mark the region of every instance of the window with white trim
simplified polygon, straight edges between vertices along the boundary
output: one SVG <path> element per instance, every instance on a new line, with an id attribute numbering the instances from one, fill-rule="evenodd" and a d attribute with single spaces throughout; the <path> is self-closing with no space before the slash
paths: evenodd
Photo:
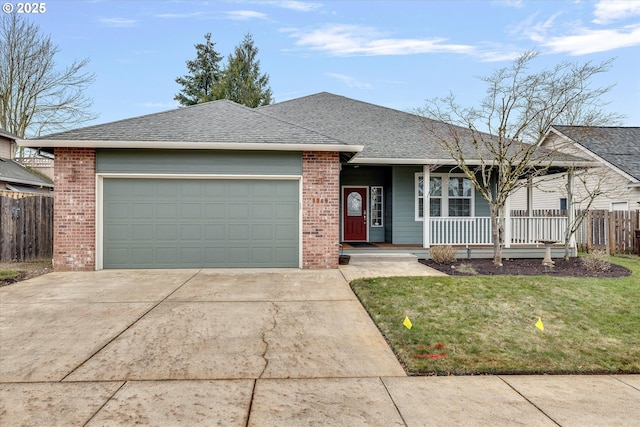
<path id="1" fill-rule="evenodd" d="M 371 227 L 383 227 L 383 186 L 372 186 L 370 190 L 371 191 L 370 200 L 370 215 Z"/>
<path id="2" fill-rule="evenodd" d="M 612 211 L 628 211 L 629 209 L 628 202 L 624 201 L 626 202 L 613 202 L 611 203 L 611 207 Z"/>
<path id="3" fill-rule="evenodd" d="M 474 191 L 472 181 L 463 176 L 447 175 L 431 175 L 429 181 L 429 192 L 427 195 L 429 202 L 429 215 L 432 217 L 439 217 L 443 216 L 454 217 L 466 217 L 473 216 L 474 196 Z M 415 185 L 416 203 L 415 209 L 416 220 L 420 220 L 424 218 L 425 195 L 424 190 L 424 179 L 422 173 L 416 173 Z"/>

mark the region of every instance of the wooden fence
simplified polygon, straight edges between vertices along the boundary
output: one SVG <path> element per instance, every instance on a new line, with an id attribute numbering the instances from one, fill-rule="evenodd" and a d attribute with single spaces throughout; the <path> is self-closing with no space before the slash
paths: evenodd
<path id="1" fill-rule="evenodd" d="M 576 243 L 578 251 L 585 252 L 598 249 L 606 251 L 611 254 L 638 254 L 638 247 L 639 243 L 635 237 L 635 230 L 640 229 L 640 210 L 632 211 L 617 211 L 591 210 L 585 217 L 575 234 Z M 530 217 L 539 218 L 566 217 L 566 210 L 533 210 Z M 529 213 L 525 210 L 511 210 L 512 220 L 516 221 L 523 217 L 528 217 Z M 565 239 L 562 232 L 555 239 L 561 241 Z"/>
<path id="2" fill-rule="evenodd" d="M 579 251 L 588 252 L 595 249 L 604 250 L 611 254 L 627 254 L 638 253 L 638 243 L 635 238 L 635 230 L 640 229 L 640 210 L 632 211 L 614 211 L 594 210 L 589 212 L 576 233 L 576 242 Z"/>
<path id="3" fill-rule="evenodd" d="M 0 261 L 28 261 L 52 258 L 53 250 L 53 196 L 23 194 L 18 198 L 19 193 L 15 193 L 11 196 L 0 194 Z"/>

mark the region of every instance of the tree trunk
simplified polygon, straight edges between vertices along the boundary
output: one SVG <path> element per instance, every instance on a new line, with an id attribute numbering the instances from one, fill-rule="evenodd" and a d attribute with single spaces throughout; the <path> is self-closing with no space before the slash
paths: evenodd
<path id="1" fill-rule="evenodd" d="M 575 216 L 571 214 L 574 212 L 573 199 L 573 176 L 574 172 L 573 168 L 569 168 L 567 172 L 567 180 L 566 184 L 567 196 L 567 227 L 565 231 L 564 242 L 564 259 L 569 260 L 570 243 L 574 228 Z"/>
<path id="2" fill-rule="evenodd" d="M 501 214 L 501 208 L 497 205 L 492 204 L 490 207 L 491 216 L 492 232 L 493 245 L 494 255 L 494 265 L 498 266 L 502 266 L 502 253 L 504 230 L 504 218 Z"/>

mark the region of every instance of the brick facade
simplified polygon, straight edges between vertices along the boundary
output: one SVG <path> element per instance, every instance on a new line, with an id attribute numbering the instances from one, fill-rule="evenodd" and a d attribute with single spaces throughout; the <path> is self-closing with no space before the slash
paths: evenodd
<path id="1" fill-rule="evenodd" d="M 55 148 L 54 175 L 54 246 L 53 263 L 55 271 L 88 270 L 95 270 L 96 208 L 95 149 L 89 148 Z"/>
<path id="2" fill-rule="evenodd" d="M 96 262 L 96 195 L 95 150 L 88 148 L 56 148 L 54 176 L 55 189 L 54 230 L 54 270 L 59 271 L 84 270 L 95 270 Z M 340 167 L 339 154 L 335 152 L 304 152 L 303 157 L 303 176 L 302 203 L 303 209 L 302 232 L 302 265 L 304 269 L 323 268 L 337 268 L 339 255 L 339 183 Z"/>
<path id="3" fill-rule="evenodd" d="M 339 152 L 303 152 L 303 175 L 302 204 L 303 208 L 302 237 L 302 265 L 304 269 L 323 268 L 338 268 L 339 252 L 339 217 L 340 213 L 339 204 L 339 183 L 340 169 Z"/>

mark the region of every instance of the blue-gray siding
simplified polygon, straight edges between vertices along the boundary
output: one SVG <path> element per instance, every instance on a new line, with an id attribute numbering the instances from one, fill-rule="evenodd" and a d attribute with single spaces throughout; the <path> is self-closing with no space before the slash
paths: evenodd
<path id="1" fill-rule="evenodd" d="M 397 244 L 422 244 L 423 228 L 423 222 L 415 220 L 415 174 L 423 171 L 421 166 L 394 166 L 392 169 L 392 198 L 393 212 L 392 235 L 392 243 Z"/>
<path id="2" fill-rule="evenodd" d="M 159 174 L 239 174 L 262 175 L 302 175 L 302 156 L 300 152 L 233 151 L 213 150 L 157 150 L 135 149 L 97 149 L 96 154 L 96 172 L 101 173 L 136 173 Z"/>

